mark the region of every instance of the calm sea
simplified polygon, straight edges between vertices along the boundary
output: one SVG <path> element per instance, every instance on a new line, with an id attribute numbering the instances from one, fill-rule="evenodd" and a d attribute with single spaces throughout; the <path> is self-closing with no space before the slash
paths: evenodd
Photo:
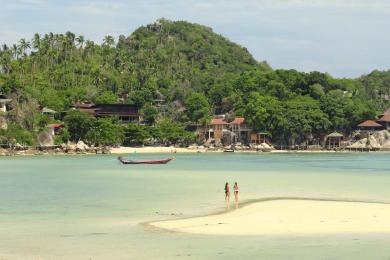
<path id="1" fill-rule="evenodd" d="M 207 154 L 177 155 L 177 160 L 165 165 L 120 165 L 114 156 L 68 156 L 0 157 L 0 259 L 241 259 L 390 259 L 390 235 L 359 235 L 276 237 L 250 236 L 246 237 L 208 236 L 174 233 L 153 229 L 141 223 L 149 221 L 206 214 L 222 210 L 224 206 L 224 184 L 238 182 L 241 192 L 241 201 L 269 197 L 302 197 L 390 201 L 390 153 L 366 153 L 336 154 Z M 137 155 L 128 156 L 134 159 L 162 158 L 170 155 Z"/>

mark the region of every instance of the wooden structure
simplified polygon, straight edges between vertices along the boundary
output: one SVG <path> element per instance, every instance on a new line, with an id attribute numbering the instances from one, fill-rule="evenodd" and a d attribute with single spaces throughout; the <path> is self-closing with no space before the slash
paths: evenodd
<path id="1" fill-rule="evenodd" d="M 344 135 L 340 133 L 336 132 L 334 132 L 326 136 L 326 147 L 329 149 L 333 149 L 340 148 L 342 142 L 344 138 Z"/>
<path id="2" fill-rule="evenodd" d="M 157 160 L 149 160 L 139 161 L 127 160 L 120 156 L 119 155 L 118 160 L 123 164 L 166 164 L 171 161 L 175 159 L 176 158 L 168 158 Z"/>
<path id="3" fill-rule="evenodd" d="M 258 132 L 254 133 L 251 133 L 250 137 L 252 145 L 253 144 L 258 144 L 267 143 L 268 141 L 268 134 L 264 132 Z"/>

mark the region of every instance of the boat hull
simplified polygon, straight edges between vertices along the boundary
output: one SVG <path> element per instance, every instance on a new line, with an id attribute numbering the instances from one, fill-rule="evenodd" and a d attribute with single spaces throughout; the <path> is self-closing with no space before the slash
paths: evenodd
<path id="1" fill-rule="evenodd" d="M 126 160 L 121 157 L 118 157 L 118 160 L 123 164 L 166 164 L 171 161 L 175 159 L 173 158 L 169 158 L 157 160 L 153 160 L 137 161 Z"/>

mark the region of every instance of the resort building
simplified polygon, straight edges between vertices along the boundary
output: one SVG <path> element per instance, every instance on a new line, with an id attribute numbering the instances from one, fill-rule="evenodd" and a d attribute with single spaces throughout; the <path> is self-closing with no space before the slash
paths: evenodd
<path id="1" fill-rule="evenodd" d="M 386 130 L 390 130 L 390 108 L 383 113 L 383 114 L 379 116 L 379 119 L 375 120 L 367 120 L 359 124 L 357 127 L 360 131 L 363 131 L 363 133 L 371 133 L 377 131 Z"/>
<path id="2" fill-rule="evenodd" d="M 367 120 L 362 123 L 358 125 L 358 129 L 361 131 L 366 132 L 372 132 L 382 130 L 384 127 L 380 124 L 373 120 Z"/>
<path id="3" fill-rule="evenodd" d="M 97 109 L 95 113 L 96 118 L 97 117 L 104 117 L 111 116 L 119 118 L 119 122 L 124 123 L 124 124 L 133 122 L 137 123 L 141 121 L 141 119 L 142 119 L 137 107 L 133 105 L 125 104 L 97 104 L 95 105 Z"/>
<path id="4" fill-rule="evenodd" d="M 233 141 L 233 143 L 238 143 L 236 142 L 244 143 L 248 143 L 250 139 L 250 134 L 252 130 L 245 121 L 245 118 L 241 117 L 236 117 L 233 121 L 229 123 L 230 129 L 234 134 Z"/>
<path id="5" fill-rule="evenodd" d="M 376 121 L 379 123 L 385 128 L 383 129 L 390 130 L 390 108 Z"/>
<path id="6" fill-rule="evenodd" d="M 224 130 L 227 130 L 229 125 L 223 118 L 213 118 L 210 123 L 209 126 L 208 132 L 208 136 L 207 140 L 213 139 L 217 142 L 220 142 L 222 139 Z"/>
<path id="7" fill-rule="evenodd" d="M 253 143 L 251 138 L 253 134 L 252 132 L 252 128 L 245 122 L 245 118 L 241 117 L 237 117 L 229 123 L 228 123 L 223 116 L 213 118 L 207 126 L 197 125 L 197 129 L 196 131 L 198 136 L 202 142 L 209 143 L 215 142 L 216 144 L 220 144 L 227 145 L 239 143 L 246 144 Z M 267 139 L 262 136 L 255 140 L 263 141 Z"/>
<path id="8" fill-rule="evenodd" d="M 139 123 L 142 119 L 141 115 L 140 115 L 138 107 L 128 104 L 82 104 L 78 103 L 73 105 L 73 108 L 85 113 L 87 113 L 95 117 L 114 117 L 118 118 L 119 122 L 125 124 L 132 122 Z"/>

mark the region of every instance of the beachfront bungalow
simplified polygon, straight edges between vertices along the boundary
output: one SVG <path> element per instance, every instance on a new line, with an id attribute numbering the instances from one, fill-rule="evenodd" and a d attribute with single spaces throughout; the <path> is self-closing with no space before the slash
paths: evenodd
<path id="1" fill-rule="evenodd" d="M 250 138 L 251 144 L 256 144 L 256 145 L 264 143 L 269 143 L 269 138 L 267 133 L 263 132 L 254 132 L 250 134 Z"/>
<path id="2" fill-rule="evenodd" d="M 8 103 L 12 102 L 11 101 L 11 99 L 7 99 L 5 96 L 1 95 L 0 96 L 0 112 L 4 112 L 3 113 L 7 112 L 7 107 Z"/>
<path id="3" fill-rule="evenodd" d="M 58 123 L 54 123 L 52 124 L 48 124 L 47 127 L 49 130 L 51 135 L 53 136 L 59 133 L 64 126 L 64 124 Z"/>
<path id="4" fill-rule="evenodd" d="M 385 128 L 383 129 L 390 130 L 390 107 L 388 110 L 384 112 L 384 114 L 376 121 L 379 123 Z"/>
<path id="5" fill-rule="evenodd" d="M 376 131 L 383 130 L 383 126 L 375 121 L 373 120 L 366 120 L 358 125 L 358 129 L 363 132 L 367 132 L 368 133 Z"/>
<path id="6" fill-rule="evenodd" d="M 73 108 L 85 113 L 87 113 L 94 117 L 100 118 L 103 117 L 114 117 L 118 118 L 119 122 L 125 124 L 132 122 L 139 123 L 142 119 L 141 115 L 140 115 L 138 107 L 128 104 L 88 104 L 78 103 L 73 105 Z"/>
<path id="7" fill-rule="evenodd" d="M 208 135 L 208 139 L 213 139 L 217 142 L 220 142 L 222 139 L 224 130 L 227 130 L 229 124 L 222 118 L 213 118 L 210 123 L 209 126 Z"/>
<path id="8" fill-rule="evenodd" d="M 326 148 L 331 149 L 341 148 L 340 147 L 344 138 L 344 135 L 340 133 L 336 132 L 334 132 L 326 136 Z"/>
<path id="9" fill-rule="evenodd" d="M 230 129 L 234 134 L 233 143 L 241 142 L 242 143 L 248 143 L 250 139 L 250 133 L 252 132 L 252 128 L 245 122 L 245 118 L 241 117 L 236 117 L 233 121 L 229 123 Z"/>

